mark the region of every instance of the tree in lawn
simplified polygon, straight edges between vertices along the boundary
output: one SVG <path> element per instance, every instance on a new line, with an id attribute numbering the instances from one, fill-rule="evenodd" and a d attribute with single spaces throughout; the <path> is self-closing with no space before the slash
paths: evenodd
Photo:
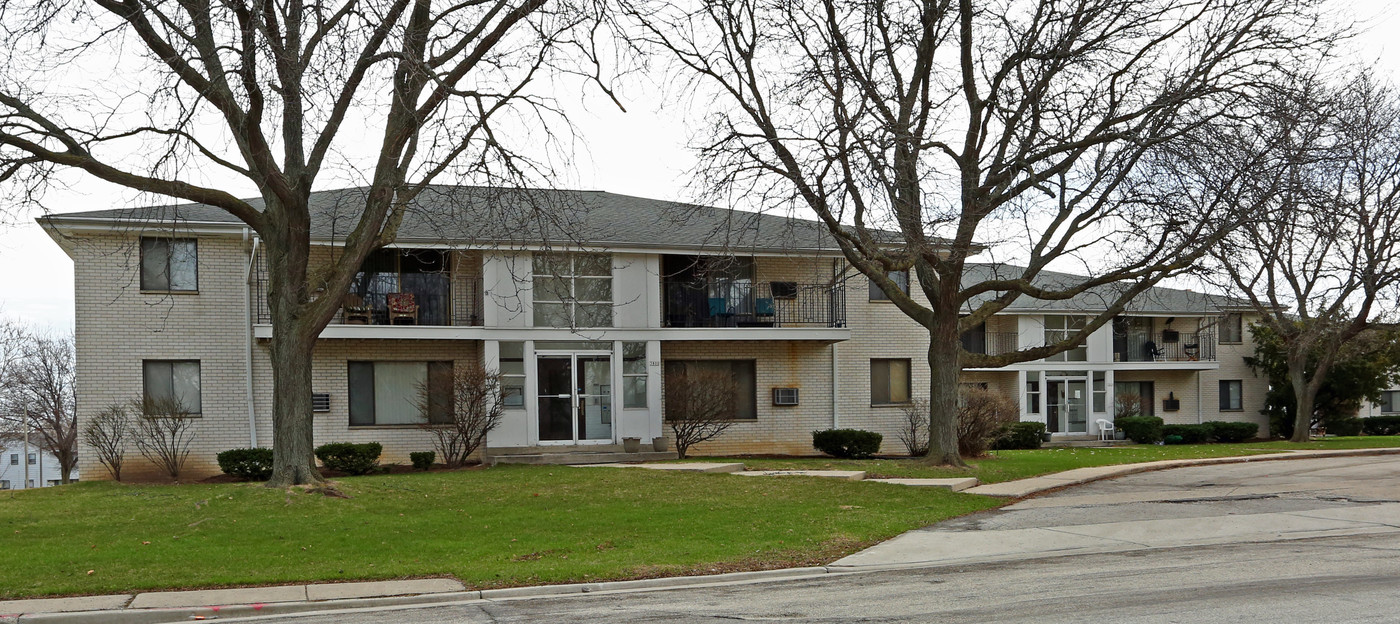
<path id="1" fill-rule="evenodd" d="M 437 370 L 430 366 L 428 381 L 420 386 L 416 405 L 424 421 L 420 426 L 434 436 L 436 450 L 450 469 L 462 466 L 473 453 L 483 445 L 489 432 L 499 426 L 504 408 L 500 400 L 501 379 L 498 372 L 468 363 L 459 363 L 448 370 Z"/>
<path id="2" fill-rule="evenodd" d="M 1309 430 L 1314 425 L 1326 426 L 1330 419 L 1354 417 L 1364 401 L 1379 403 L 1384 391 L 1400 383 L 1400 331 L 1368 329 L 1344 345 L 1335 356 L 1313 401 L 1312 414 L 1308 415 Z M 1264 412 L 1270 416 L 1271 434 L 1292 437 L 1300 420 L 1296 415 L 1297 397 L 1289 377 L 1286 344 L 1274 330 L 1256 325 L 1253 329 L 1255 353 L 1244 361 L 1269 380 L 1269 391 L 1266 396 Z M 1315 376 L 1315 367 L 1322 353 L 1314 352 L 1310 357 L 1306 377 Z"/>
<path id="3" fill-rule="evenodd" d="M 1400 99 L 1394 89 L 1365 73 L 1335 82 L 1308 75 L 1294 76 L 1262 96 L 1241 124 L 1198 136 L 1180 160 L 1201 170 L 1191 173 L 1201 203 L 1228 203 L 1253 216 L 1231 231 L 1211 252 L 1213 275 L 1257 315 L 1255 334 L 1264 336 L 1269 349 L 1265 371 L 1279 374 L 1293 395 L 1292 441 L 1307 442 L 1320 394 L 1336 364 L 1367 349 L 1357 342 L 1371 325 L 1395 321 L 1400 290 Z"/>
<path id="4" fill-rule="evenodd" d="M 10 435 L 21 435 L 27 430 L 41 448 L 53 454 L 59 463 L 61 483 L 67 484 L 77 464 L 79 434 L 76 415 L 75 372 L 76 367 L 72 337 L 46 334 L 12 326 L 8 329 L 0 329 L 4 343 L 0 376 L 0 432 L 8 431 Z"/>
<path id="5" fill-rule="evenodd" d="M 707 102 L 708 134 L 700 138 L 697 185 L 712 203 L 742 196 L 760 209 L 812 211 L 835 239 L 847 262 L 883 290 L 896 307 L 924 328 L 929 337 L 931 463 L 960 465 L 956 431 L 958 379 L 962 367 L 995 367 L 1042 358 L 1077 346 L 1153 284 L 1189 269 L 1230 223 L 1224 210 L 1197 210 L 1157 191 L 1138 166 L 1162 146 L 1231 112 L 1239 98 L 1270 79 L 1281 59 L 1306 55 L 1324 39 L 1315 0 L 1147 0 L 1024 0 L 989 5 L 966 0 L 843 3 L 813 0 L 773 3 L 737 0 L 730 2 L 643 3 L 632 12 L 647 44 L 668 54 L 697 100 Z M 996 355 L 965 352 L 959 336 L 1015 302 L 1062 301 L 1087 293 L 1104 309 L 1043 343 Z M 984 246 L 1025 266 L 967 264 Z M 922 297 L 905 293 L 889 273 L 907 270 L 917 278 Z M 1054 263 L 1088 275 L 1065 280 L 1042 275 Z"/>
<path id="6" fill-rule="evenodd" d="M 200 203 L 223 209 L 249 226 L 262 241 L 267 259 L 274 403 L 274 472 L 268 486 L 321 482 L 312 453 L 311 356 L 316 337 L 341 307 L 341 298 L 314 293 L 345 293 L 368 253 L 393 241 L 406 209 L 437 180 L 518 186 L 549 175 L 539 145 L 558 145 L 548 128 L 565 121 L 550 100 L 531 89 L 540 76 L 573 73 L 598 77 L 591 40 L 606 13 L 591 0 L 493 0 L 433 4 L 425 0 L 319 0 L 153 3 L 130 0 L 0 0 L 0 41 L 7 53 L 0 67 L 0 180 L 11 198 L 36 203 L 74 170 L 148 197 Z M 365 186 L 362 203 L 350 207 L 338 256 L 324 269 L 310 270 L 310 193 L 328 183 Z M 239 187 L 256 189 L 257 202 L 237 198 Z"/>
<path id="7" fill-rule="evenodd" d="M 675 439 L 678 459 L 685 459 L 690 449 L 697 444 L 714 439 L 722 434 L 733 424 L 736 413 L 739 386 L 732 372 L 726 368 L 716 368 L 697 366 L 691 363 L 682 370 L 667 374 L 665 380 L 665 417 Z"/>

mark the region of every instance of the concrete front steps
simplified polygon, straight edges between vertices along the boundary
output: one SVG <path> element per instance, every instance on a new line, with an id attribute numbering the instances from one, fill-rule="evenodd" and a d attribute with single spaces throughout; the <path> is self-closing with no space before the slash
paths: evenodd
<path id="1" fill-rule="evenodd" d="M 648 444 L 643 452 L 627 453 L 621 445 L 562 445 L 541 447 L 503 447 L 487 449 L 485 463 L 492 465 L 504 463 L 547 465 L 582 465 L 657 461 L 675 458 L 675 453 L 671 451 L 656 452 L 651 450 Z"/>

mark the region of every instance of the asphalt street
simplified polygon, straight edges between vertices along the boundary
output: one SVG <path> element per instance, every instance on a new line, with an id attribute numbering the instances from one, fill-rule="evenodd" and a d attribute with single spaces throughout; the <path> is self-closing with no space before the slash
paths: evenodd
<path id="1" fill-rule="evenodd" d="M 874 569 L 873 563 L 936 560 L 956 561 L 918 568 L 829 575 L 814 579 L 671 590 L 496 601 L 260 619 L 308 624 L 404 622 L 721 622 L 744 621 L 827 622 L 841 621 L 916 622 L 1400 622 L 1400 458 L 1370 457 L 1266 462 L 1190 468 L 1141 474 L 1076 487 L 911 533 L 851 557 L 851 569 Z M 991 563 L 976 561 L 976 552 L 920 552 L 946 543 L 978 544 L 1017 543 L 1016 535 L 1096 536 L 1091 548 L 1050 551 L 1029 546 L 1022 555 L 1002 549 Z"/>

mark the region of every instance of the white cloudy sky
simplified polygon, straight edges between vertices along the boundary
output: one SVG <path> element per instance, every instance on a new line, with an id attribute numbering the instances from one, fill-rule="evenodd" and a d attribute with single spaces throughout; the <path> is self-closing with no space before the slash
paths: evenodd
<path id="1" fill-rule="evenodd" d="M 688 133 L 679 113 L 663 108 L 649 89 L 634 89 L 627 99 L 628 113 L 620 111 L 600 98 L 565 102 L 583 140 L 575 167 L 575 186 L 662 199 L 683 199 L 684 173 L 694 160 L 687 148 Z M 17 225 L 0 225 L 0 314 L 28 324 L 60 330 L 71 329 L 73 321 L 73 278 L 71 261 L 31 219 Z M 1364 0 L 1340 3 L 1366 24 L 1366 29 L 1355 42 L 1359 63 L 1375 62 L 1400 81 L 1400 9 L 1385 0 Z M 56 213 L 110 208 L 117 199 L 109 186 L 84 181 L 49 196 L 49 207 Z"/>

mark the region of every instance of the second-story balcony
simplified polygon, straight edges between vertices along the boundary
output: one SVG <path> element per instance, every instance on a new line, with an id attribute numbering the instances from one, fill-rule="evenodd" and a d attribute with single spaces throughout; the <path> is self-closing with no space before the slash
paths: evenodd
<path id="1" fill-rule="evenodd" d="M 663 281 L 662 326 L 675 328 L 756 327 L 844 327 L 846 322 L 845 289 L 842 285 L 810 284 L 791 282 L 754 282 L 749 280 Z"/>
<path id="2" fill-rule="evenodd" d="M 963 334 L 961 339 L 964 350 L 970 353 L 994 356 L 1002 355 L 1018 351 L 1018 332 L 987 332 L 974 330 Z"/>
<path id="3" fill-rule="evenodd" d="M 1217 340 L 1213 331 L 1189 332 L 1181 332 L 1170 330 L 1165 330 L 1154 334 L 1131 335 L 1120 337 L 1114 342 L 1114 361 L 1131 362 L 1213 362 L 1217 360 Z"/>

